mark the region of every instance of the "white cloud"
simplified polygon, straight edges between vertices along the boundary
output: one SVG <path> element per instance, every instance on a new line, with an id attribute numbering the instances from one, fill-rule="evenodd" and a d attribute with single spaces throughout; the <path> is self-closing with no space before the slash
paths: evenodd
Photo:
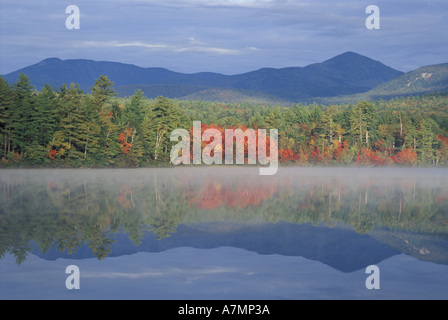
<path id="1" fill-rule="evenodd" d="M 243 51 L 239 50 L 230 49 L 200 46 L 187 46 L 189 47 L 184 47 L 176 49 L 175 51 L 178 52 L 192 52 L 209 53 L 221 55 L 234 55 L 239 54 Z"/>
<path id="2" fill-rule="evenodd" d="M 92 48 L 109 48 L 132 47 L 137 47 L 153 49 L 161 49 L 168 48 L 168 46 L 163 44 L 156 44 L 146 43 L 139 41 L 126 42 L 114 41 L 84 41 L 79 44 L 77 44 L 73 45 L 77 47 Z"/>
<path id="3" fill-rule="evenodd" d="M 185 52 L 190 52 L 207 53 L 221 55 L 235 55 L 240 54 L 244 52 L 244 50 L 232 49 L 208 46 L 202 42 L 198 41 L 194 38 L 190 38 L 190 43 L 185 45 L 165 44 L 161 44 L 147 43 L 140 41 L 121 42 L 116 40 L 112 41 L 83 41 L 80 43 L 74 43 L 72 47 L 95 48 L 113 48 L 132 47 L 148 49 L 161 50 L 172 52 L 180 53 Z"/>
<path id="4" fill-rule="evenodd" d="M 127 1 L 131 3 L 154 5 L 154 4 L 166 6 L 206 6 L 210 7 L 217 6 L 224 6 L 247 7 L 262 7 L 277 2 L 277 0 L 172 0 L 168 1 L 162 0 L 136 0 L 132 1 Z M 119 0 L 115 2 L 122 2 Z"/>

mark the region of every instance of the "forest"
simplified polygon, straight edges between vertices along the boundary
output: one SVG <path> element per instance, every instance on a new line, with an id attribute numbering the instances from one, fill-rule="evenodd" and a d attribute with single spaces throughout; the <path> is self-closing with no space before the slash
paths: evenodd
<path id="1" fill-rule="evenodd" d="M 146 98 L 142 90 L 136 90 L 132 96 L 125 98 L 118 97 L 114 89 L 114 82 L 105 75 L 100 76 L 93 85 L 90 92 L 84 92 L 74 83 L 55 88 L 48 85 L 37 91 L 27 76 L 21 73 L 15 83 L 10 84 L 0 76 L 0 167 L 92 168 L 115 167 L 141 167 L 170 166 L 170 151 L 177 142 L 170 141 L 170 133 L 176 129 L 185 129 L 192 133 L 192 121 L 201 121 L 203 132 L 208 129 L 216 129 L 223 133 L 227 129 L 277 129 L 279 134 L 278 143 L 279 161 L 280 165 L 304 166 L 448 166 L 448 94 L 444 92 L 343 105 L 295 104 L 290 106 L 243 103 L 228 104 L 215 102 L 172 100 L 161 96 L 155 99 Z M 202 149 L 212 141 L 202 141 Z"/>

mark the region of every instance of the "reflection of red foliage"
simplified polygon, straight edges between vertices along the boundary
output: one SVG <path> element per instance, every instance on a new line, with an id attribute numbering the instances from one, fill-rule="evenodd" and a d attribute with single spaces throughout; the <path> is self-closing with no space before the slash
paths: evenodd
<path id="1" fill-rule="evenodd" d="M 201 190 L 192 192 L 189 197 L 189 202 L 190 206 L 194 206 L 200 209 L 215 209 L 223 206 L 239 208 L 245 208 L 251 205 L 256 206 L 260 205 L 260 203 L 273 195 L 276 189 L 275 185 L 265 186 L 252 186 L 247 188 L 239 187 L 232 188 L 232 187 L 208 181 Z"/>
<path id="2" fill-rule="evenodd" d="M 436 201 L 440 203 L 443 201 L 448 201 L 448 195 L 444 195 L 446 196 L 440 196 L 436 198 Z"/>
<path id="3" fill-rule="evenodd" d="M 131 195 L 131 191 L 129 187 L 127 185 L 123 184 L 120 189 L 120 194 L 117 196 L 117 200 L 120 205 L 127 209 L 131 208 L 131 202 L 128 196 L 129 195 Z"/>
<path id="4" fill-rule="evenodd" d="M 48 186 L 52 189 L 56 189 L 57 187 L 57 185 L 53 182 L 52 181 L 48 183 Z"/>

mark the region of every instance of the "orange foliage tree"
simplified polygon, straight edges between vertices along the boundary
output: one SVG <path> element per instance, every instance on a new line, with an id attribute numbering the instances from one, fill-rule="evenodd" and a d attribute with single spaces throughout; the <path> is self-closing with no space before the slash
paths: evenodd
<path id="1" fill-rule="evenodd" d="M 395 155 L 391 156 L 391 159 L 394 163 L 406 165 L 415 165 L 417 162 L 417 151 L 416 151 L 411 147 L 410 147 L 396 153 Z"/>
<path id="2" fill-rule="evenodd" d="M 129 154 L 131 150 L 132 146 L 132 144 L 127 142 L 127 139 L 132 136 L 133 129 L 125 129 L 124 132 L 120 133 L 119 138 L 118 136 L 118 141 L 120 145 L 120 149 L 123 154 Z"/>

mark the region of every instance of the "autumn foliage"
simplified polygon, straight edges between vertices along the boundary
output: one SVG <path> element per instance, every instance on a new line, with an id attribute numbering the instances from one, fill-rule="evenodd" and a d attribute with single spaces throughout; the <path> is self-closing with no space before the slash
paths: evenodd
<path id="1" fill-rule="evenodd" d="M 118 136 L 118 141 L 120 145 L 120 147 L 121 153 L 125 154 L 129 154 L 131 150 L 132 146 L 132 144 L 127 142 L 129 137 L 131 137 L 132 133 L 132 131 L 131 129 L 127 129 L 123 131 L 125 132 L 120 133 L 119 138 Z"/>
<path id="2" fill-rule="evenodd" d="M 398 152 L 390 158 L 394 163 L 406 165 L 411 166 L 416 164 L 417 162 L 417 152 L 411 148 L 407 148 L 403 150 Z"/>

